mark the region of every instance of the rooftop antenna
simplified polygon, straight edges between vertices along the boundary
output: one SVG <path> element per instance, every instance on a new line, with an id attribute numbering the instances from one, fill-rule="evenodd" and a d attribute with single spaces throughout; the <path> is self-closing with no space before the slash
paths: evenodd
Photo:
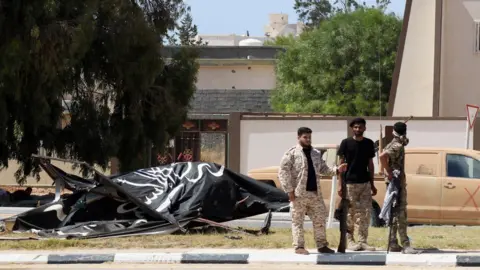
<path id="1" fill-rule="evenodd" d="M 379 117 L 381 121 L 382 119 L 382 105 L 381 78 L 381 51 L 379 39 L 379 33 L 381 33 L 381 26 L 379 26 L 379 31 L 377 34 L 377 45 L 378 67 L 378 87 Z M 384 125 L 380 124 L 380 136 L 379 140 L 377 156 L 377 160 L 379 167 L 379 172 L 383 174 L 383 168 L 381 164 L 379 156 L 380 154 L 383 150 L 383 126 Z"/>

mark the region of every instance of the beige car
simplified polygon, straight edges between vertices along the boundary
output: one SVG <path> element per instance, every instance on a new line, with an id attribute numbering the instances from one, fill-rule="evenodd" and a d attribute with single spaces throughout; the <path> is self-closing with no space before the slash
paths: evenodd
<path id="1" fill-rule="evenodd" d="M 462 225 L 480 225 L 480 151 L 455 148 L 412 148 L 406 147 L 405 169 L 407 178 L 408 208 L 408 220 L 410 224 L 439 224 Z M 386 187 L 382 175 L 375 175 L 375 181 L 378 192 L 374 199 L 372 207 L 373 214 L 371 221 L 371 226 L 381 226 L 385 224 L 377 217 L 383 203 Z M 253 178 L 281 188 L 278 179 L 278 165 L 264 168 L 249 170 L 248 175 Z M 334 145 L 314 145 L 315 148 L 323 152 L 323 158 L 329 165 L 334 164 L 338 147 Z M 321 189 L 327 208 L 329 207 L 331 190 L 331 176 L 321 176 Z M 336 204 L 341 200 L 337 195 Z"/>

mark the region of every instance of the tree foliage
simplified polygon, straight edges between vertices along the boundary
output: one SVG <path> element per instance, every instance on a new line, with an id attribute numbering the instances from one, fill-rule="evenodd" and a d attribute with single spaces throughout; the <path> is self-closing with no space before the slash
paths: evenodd
<path id="1" fill-rule="evenodd" d="M 299 16 L 299 19 L 303 22 L 309 27 L 319 25 L 323 21 L 331 17 L 334 9 L 334 6 L 332 2 L 328 0 L 295 0 L 294 9 Z"/>
<path id="2" fill-rule="evenodd" d="M 330 18 L 338 13 L 349 13 L 359 8 L 363 8 L 367 7 L 366 3 L 361 1 L 353 0 L 295 0 L 294 9 L 299 16 L 300 20 L 305 23 L 308 28 L 316 27 L 322 22 Z M 391 0 L 376 0 L 376 5 L 371 6 L 383 10 L 390 4 Z"/>
<path id="3" fill-rule="evenodd" d="M 264 46 L 277 46 L 288 47 L 292 45 L 296 42 L 296 37 L 291 34 L 290 35 L 282 36 L 277 36 L 275 39 L 269 40 L 264 41 Z"/>
<path id="4" fill-rule="evenodd" d="M 190 99 L 193 95 L 198 67 L 196 62 L 197 52 L 191 38 L 197 34 L 187 7 L 182 0 L 41 0 L 29 1 L 5 0 L 0 2 L 0 167 L 7 167 L 9 160 L 18 160 L 22 165 L 17 175 L 19 181 L 23 181 L 28 174 L 38 176 L 39 167 L 30 157 L 41 147 L 59 156 L 80 160 L 106 167 L 111 157 L 118 157 L 122 170 L 129 170 L 144 166 L 143 150 L 152 144 L 161 148 L 168 137 L 175 133 L 186 115 Z M 159 54 L 161 46 L 169 40 L 179 44 L 190 45 L 181 49 L 172 59 L 165 59 Z M 71 100 L 67 107 L 69 123 L 63 130 L 58 124 L 64 112 L 62 101 Z M 179 37 L 178 41 L 172 38 L 172 33 Z"/>
<path id="5" fill-rule="evenodd" d="M 385 114 L 385 108 L 389 93 L 394 66 L 399 33 L 401 29 L 401 20 L 393 14 L 385 14 L 383 9 L 363 7 L 349 13 L 338 13 L 315 28 L 305 33 L 284 53 L 280 55 L 277 64 L 277 86 L 272 97 L 272 105 L 276 111 L 287 112 L 306 112 L 348 115 L 376 115 Z"/>

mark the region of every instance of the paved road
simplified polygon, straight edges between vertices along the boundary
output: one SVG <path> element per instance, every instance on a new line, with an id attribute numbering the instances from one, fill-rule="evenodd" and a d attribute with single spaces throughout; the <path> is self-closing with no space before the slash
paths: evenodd
<path id="1" fill-rule="evenodd" d="M 158 264 L 154 265 L 140 264 L 133 265 L 119 264 L 101 264 L 91 265 L 83 264 L 81 265 L 78 264 L 74 265 L 6 265 L 0 266 L 0 269 L 54 269 L 58 270 L 62 269 L 66 270 L 73 269 L 114 269 L 118 270 L 135 269 L 158 269 L 165 270 L 169 269 L 196 270 L 238 270 L 242 269 L 255 270 L 309 270 L 317 269 L 328 270 L 380 270 L 378 269 L 395 270 L 406 269 L 406 267 L 382 266 L 346 266 L 310 265 L 280 265 L 276 264 L 238 265 L 195 265 L 191 264 L 177 265 L 162 265 Z M 433 269 L 433 267 L 408 267 L 408 269 Z M 441 268 L 435 267 L 438 270 L 443 270 L 452 269 L 452 267 Z M 462 267 L 462 269 L 468 269 L 470 268 Z"/>
<path id="2" fill-rule="evenodd" d="M 232 221 L 226 223 L 232 226 L 237 226 L 247 228 L 258 228 L 262 226 L 265 218 L 265 214 L 259 215 L 244 219 Z M 273 213 L 272 217 L 271 228 L 291 228 L 291 218 L 289 213 Z M 306 216 L 305 228 L 313 228 L 310 219 Z M 332 228 L 338 228 L 339 224 L 338 222 L 334 222 Z"/>

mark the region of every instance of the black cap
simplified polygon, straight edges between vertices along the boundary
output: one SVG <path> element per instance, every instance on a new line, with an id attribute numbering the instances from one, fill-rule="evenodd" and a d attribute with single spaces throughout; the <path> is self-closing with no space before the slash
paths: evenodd
<path id="1" fill-rule="evenodd" d="M 395 132 L 401 136 L 406 134 L 407 130 L 407 125 L 405 123 L 401 122 L 396 122 L 398 123 L 395 123 L 393 128 Z"/>
<path id="2" fill-rule="evenodd" d="M 366 125 L 366 120 L 363 118 L 356 118 L 351 121 L 349 126 L 352 128 L 355 124 L 361 124 Z"/>

